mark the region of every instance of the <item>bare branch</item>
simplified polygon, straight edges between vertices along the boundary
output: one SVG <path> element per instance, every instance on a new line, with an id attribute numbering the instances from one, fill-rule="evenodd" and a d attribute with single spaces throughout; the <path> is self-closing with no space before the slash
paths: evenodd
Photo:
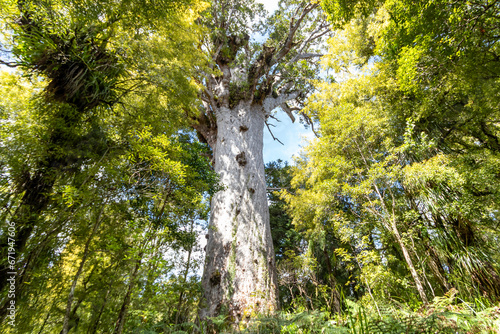
<path id="1" fill-rule="evenodd" d="M 303 41 L 298 49 L 299 54 L 300 53 L 304 52 L 303 51 L 310 43 L 319 38 L 330 32 L 331 32 L 330 25 L 325 21 L 323 21 L 316 30 L 315 30 L 310 34 L 308 38 L 307 38 Z"/>
<path id="2" fill-rule="evenodd" d="M 291 188 L 289 187 L 284 187 L 280 188 L 274 187 L 269 187 L 265 189 L 268 191 L 278 191 L 285 190 L 287 191 Z"/>
<path id="3" fill-rule="evenodd" d="M 323 22 L 319 27 L 310 34 L 308 38 L 304 39 L 298 49 L 298 54 L 290 60 L 288 64 L 291 64 L 301 59 L 307 59 L 324 56 L 323 54 L 313 53 L 303 53 L 307 46 L 310 45 L 313 41 L 318 39 L 330 32 L 331 32 L 329 24 L 327 22 Z"/>
<path id="4" fill-rule="evenodd" d="M 268 117 L 273 119 L 277 121 L 277 122 L 281 122 L 280 119 L 279 119 L 276 117 L 272 115 L 268 115 Z M 274 126 L 273 124 L 272 126 Z"/>
<path id="5" fill-rule="evenodd" d="M 0 59 L 0 64 L 3 65 L 13 68 L 16 68 L 20 66 L 21 65 L 17 63 L 7 62 Z"/>
<path id="6" fill-rule="evenodd" d="M 284 146 L 284 145 L 279 139 L 275 137 L 270 128 L 270 124 L 269 126 L 268 122 L 265 122 L 266 125 L 273 139 L 274 140 L 278 141 L 278 142 Z"/>
<path id="7" fill-rule="evenodd" d="M 301 114 L 304 118 L 307 124 L 311 126 L 311 129 L 316 137 L 319 138 L 319 136 L 317 132 L 316 132 L 314 127 L 314 123 L 310 117 L 306 114 L 302 112 Z"/>
<path id="8" fill-rule="evenodd" d="M 308 59 L 312 58 L 321 57 L 325 55 L 326 54 L 318 53 L 303 53 L 305 54 L 300 54 L 295 57 L 297 60 L 302 59 Z"/>
<path id="9" fill-rule="evenodd" d="M 293 63 L 299 60 L 305 59 L 318 58 L 324 56 L 324 54 L 316 53 L 302 53 L 304 54 L 299 54 L 294 57 L 289 63 Z"/>

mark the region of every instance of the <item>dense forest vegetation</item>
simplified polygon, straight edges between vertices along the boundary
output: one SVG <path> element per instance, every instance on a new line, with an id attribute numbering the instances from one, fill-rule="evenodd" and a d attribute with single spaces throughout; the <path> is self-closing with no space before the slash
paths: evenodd
<path id="1" fill-rule="evenodd" d="M 0 0 L 0 221 L 0 333 L 8 333 L 404 333 L 500 333 L 500 0 L 281 0 L 275 13 L 267 13 L 261 4 L 249 0 Z M 262 135 L 269 118 L 277 118 L 277 111 L 312 128 L 316 136 L 293 161 L 262 162 Z"/>

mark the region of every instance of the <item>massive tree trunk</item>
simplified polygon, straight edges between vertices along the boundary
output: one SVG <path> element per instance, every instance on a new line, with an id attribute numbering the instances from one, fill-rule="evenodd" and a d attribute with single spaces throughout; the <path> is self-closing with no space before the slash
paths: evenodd
<path id="1" fill-rule="evenodd" d="M 246 321 L 258 313 L 268 313 L 277 309 L 277 283 L 273 245 L 270 230 L 263 157 L 263 133 L 266 119 L 275 108 L 280 107 L 294 120 L 294 112 L 300 111 L 307 93 L 311 89 L 310 74 L 319 72 L 320 45 L 330 30 L 325 17 L 317 10 L 320 4 L 304 2 L 299 5 L 285 6 L 291 10 L 285 13 L 275 13 L 281 19 L 289 20 L 288 31 L 283 32 L 280 25 L 267 41 L 259 45 L 251 41 L 250 35 L 263 29 L 256 16 L 264 17 L 265 13 L 253 1 L 233 0 L 213 0 L 209 12 L 201 21 L 212 32 L 204 38 L 203 44 L 211 61 L 206 69 L 200 69 L 200 78 L 195 78 L 200 87 L 200 108 L 197 116 L 187 113 L 192 120 L 191 124 L 201 139 L 210 145 L 213 151 L 213 162 L 224 188 L 212 197 L 205 268 L 202 283 L 204 290 L 204 308 L 199 312 L 202 318 L 226 313 L 233 324 Z"/>
<path id="2" fill-rule="evenodd" d="M 259 312 L 271 312 L 277 308 L 277 284 L 273 244 L 271 239 L 263 157 L 263 131 L 265 123 L 265 115 L 263 106 L 246 101 L 241 101 L 232 108 L 221 108 L 216 111 L 217 127 L 217 141 L 214 147 L 214 166 L 224 188 L 213 196 L 209 226 L 206 263 L 202 282 L 205 293 L 206 308 L 202 311 L 202 316 L 214 316 L 227 311 L 232 322 L 244 321 Z"/>

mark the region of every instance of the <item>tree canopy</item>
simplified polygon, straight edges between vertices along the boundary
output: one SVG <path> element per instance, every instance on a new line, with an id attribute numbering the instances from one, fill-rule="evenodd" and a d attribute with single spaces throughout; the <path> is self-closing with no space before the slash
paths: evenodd
<path id="1" fill-rule="evenodd" d="M 379 304 L 405 294 L 405 300 L 420 300 L 426 303 L 454 288 L 460 293 L 461 298 L 484 298 L 497 301 L 499 272 L 496 242 L 498 235 L 498 151 L 494 143 L 499 139 L 498 104 L 498 68 L 496 27 L 490 26 L 496 19 L 497 3 L 436 1 L 432 2 L 387 1 L 377 5 L 369 12 L 360 10 L 353 14 L 343 14 L 349 20 L 330 42 L 330 52 L 324 60 L 331 76 L 317 85 L 319 92 L 310 99 L 306 109 L 320 124 L 320 138 L 308 147 L 297 163 L 292 184 L 298 193 L 292 195 L 284 193 L 290 204 L 296 227 L 307 232 L 311 241 L 322 244 L 320 236 L 330 229 L 347 245 L 333 250 L 342 262 L 338 264 L 356 270 L 357 288 L 366 291 L 366 302 L 379 312 Z M 324 7 L 334 15 L 343 13 L 333 3 Z"/>

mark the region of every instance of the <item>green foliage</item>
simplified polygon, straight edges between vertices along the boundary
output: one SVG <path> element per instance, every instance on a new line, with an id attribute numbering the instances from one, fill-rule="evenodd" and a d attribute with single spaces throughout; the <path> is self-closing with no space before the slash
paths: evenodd
<path id="1" fill-rule="evenodd" d="M 298 91 L 303 93 L 296 97 L 298 103 L 304 102 L 306 94 L 313 88 L 309 80 L 318 75 L 320 69 L 318 60 L 324 50 L 323 42 L 329 31 L 325 16 L 316 3 L 292 0 L 279 1 L 277 10 L 268 16 L 263 5 L 253 0 L 241 0 L 235 1 L 217 0 L 203 13 L 200 23 L 208 29 L 203 41 L 210 70 L 199 73 L 198 82 L 203 87 L 204 101 L 208 101 L 214 106 L 226 103 L 232 108 L 245 99 L 261 105 L 265 98 L 288 94 L 296 95 Z M 229 70 L 231 77 L 227 77 L 224 88 L 229 94 L 223 93 L 215 88 L 213 81 L 227 76 Z M 203 111 L 210 121 L 213 117 L 212 111 L 208 109 Z M 200 123 L 207 121 L 201 118 Z"/>
<path id="2" fill-rule="evenodd" d="M 196 28 L 192 22 L 206 5 L 200 2 L 185 2 L 71 1 L 3 1 L 1 6 L 2 44 L 11 57 L 1 61 L 22 71 L 13 74 L 1 73 L 0 134 L 0 159 L 1 181 L 2 223 L 16 224 L 16 328 L 11 328 L 6 321 L 2 321 L 2 331 L 60 333 L 64 322 L 72 332 L 121 331 L 121 323 L 129 331 L 138 326 L 147 329 L 194 320 L 197 311 L 191 306 L 199 302 L 199 278 L 193 276 L 200 264 L 197 240 L 208 210 L 207 196 L 217 190 L 217 178 L 211 170 L 206 145 L 195 142 L 185 130 L 185 116 L 193 109 L 196 89 L 188 75 L 194 71 L 193 61 L 199 54 L 196 48 Z M 6 256 L 0 261 L 2 266 L 0 315 L 4 320 L 9 302 L 5 287 Z M 6 234 L 1 233 L 2 251 L 6 249 Z M 164 256 L 173 251 L 177 256 Z M 171 303 L 170 312 L 164 311 Z"/>
<path id="3" fill-rule="evenodd" d="M 445 298 L 435 299 L 433 303 L 424 308 L 414 311 L 405 308 L 400 305 L 386 306 L 381 313 L 372 311 L 357 303 L 348 300 L 346 313 L 342 317 L 338 316 L 332 319 L 327 313 L 319 312 L 287 313 L 280 313 L 273 317 L 259 317 L 246 328 L 243 333 L 302 333 L 306 334 L 321 333 L 343 333 L 348 334 L 377 333 L 497 333 L 500 316 L 498 307 L 484 308 L 474 310 L 468 305 L 456 301 L 452 294 L 448 294 Z"/>
<path id="4" fill-rule="evenodd" d="M 316 231 L 313 238 L 308 241 L 292 223 L 292 218 L 288 212 L 286 202 L 282 199 L 282 194 L 287 194 L 291 187 L 291 166 L 278 160 L 267 164 L 266 168 L 267 184 L 270 191 L 268 195 L 270 202 L 271 229 L 276 256 L 278 277 L 280 288 L 280 305 L 283 310 L 313 310 L 318 309 L 332 311 L 340 311 L 340 301 L 338 281 L 345 283 L 345 275 L 336 270 L 340 264 L 336 257 L 328 255 L 328 250 L 333 248 L 339 241 L 326 230 Z"/>
<path id="5" fill-rule="evenodd" d="M 376 0 L 322 0 L 321 5 L 327 14 L 330 21 L 339 27 L 348 22 L 359 13 L 361 13 L 366 16 L 372 13 L 376 5 L 380 2 Z"/>
<path id="6" fill-rule="evenodd" d="M 447 1 L 420 2 L 394 0 L 381 3 L 363 2 L 363 8 L 354 6 L 347 12 L 340 1 L 322 4 L 333 22 L 344 23 L 329 42 L 330 52 L 323 63 L 334 75 L 316 85 L 319 91 L 309 99 L 306 112 L 319 123 L 321 136 L 305 150 L 293 169 L 292 191 L 283 193 L 295 226 L 309 242 L 309 250 L 322 249 L 326 239 L 331 242 L 328 255 L 334 253 L 340 260 L 341 273 L 350 273 L 345 293 L 381 317 L 383 305 L 397 301 L 415 308 L 432 297 L 442 296 L 453 287 L 459 291 L 463 300 L 470 302 L 481 296 L 493 302 L 498 301 L 499 260 L 491 240 L 498 240 L 498 174 L 488 173 L 498 167 L 498 151 L 495 144 L 499 139 L 497 110 L 491 107 L 498 99 L 496 44 L 480 27 L 498 20 L 493 12 L 497 4 L 486 5 L 480 1 L 467 3 Z M 422 317 L 409 319 L 416 331 L 425 331 L 428 324 L 439 319 Z M 386 330 L 405 331 L 404 324 L 387 319 Z M 354 321 L 365 323 L 359 330 L 371 332 L 360 314 Z M 470 29 L 472 21 L 478 25 Z"/>
<path id="7" fill-rule="evenodd" d="M 291 176 L 290 172 L 291 166 L 286 162 L 279 160 L 274 162 L 270 162 L 265 166 L 266 170 L 266 183 L 269 190 L 268 197 L 270 202 L 269 206 L 271 230 L 276 258 L 279 262 L 282 258 L 286 258 L 286 252 L 300 249 L 300 242 L 302 238 L 298 232 L 293 227 L 291 218 L 286 211 L 286 204 L 279 196 L 280 191 L 287 191 L 290 187 Z"/>

